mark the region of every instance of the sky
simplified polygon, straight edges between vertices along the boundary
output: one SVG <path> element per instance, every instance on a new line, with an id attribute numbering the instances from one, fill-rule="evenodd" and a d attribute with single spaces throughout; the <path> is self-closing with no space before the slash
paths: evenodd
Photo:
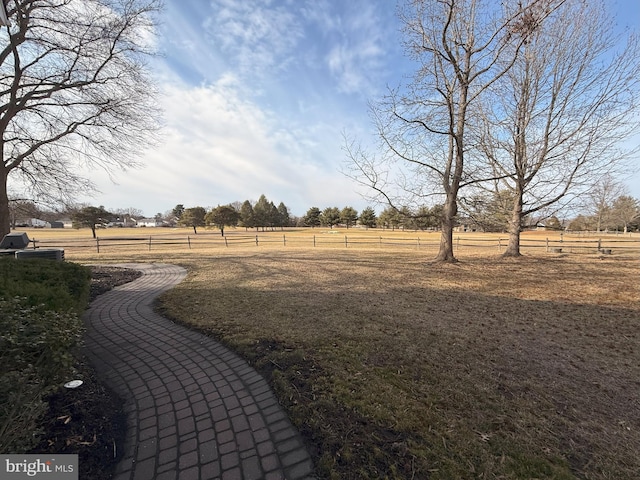
<path id="1" fill-rule="evenodd" d="M 112 209 L 137 208 L 149 217 L 172 209 L 175 205 L 213 207 L 243 200 L 256 201 L 262 193 L 277 205 L 283 201 L 293 215 L 303 216 L 310 207 L 353 207 L 360 211 L 370 204 L 362 195 L 368 193 L 341 172 L 345 169 L 344 135 L 366 143 L 373 140 L 373 129 L 367 105 L 381 96 L 388 87 L 399 86 L 414 69 L 403 53 L 393 0 L 166 0 L 156 41 L 161 55 L 149 65 L 160 89 L 164 125 L 161 144 L 141 157 L 143 167 L 115 173 L 115 183 L 105 172 L 95 171 L 89 174 L 101 193 L 78 200 Z M 610 0 L 620 28 L 640 26 L 640 2 L 636 0 Z M 640 172 L 626 182 L 631 194 L 640 199 Z M 639 144 L 640 134 L 631 141 Z"/>

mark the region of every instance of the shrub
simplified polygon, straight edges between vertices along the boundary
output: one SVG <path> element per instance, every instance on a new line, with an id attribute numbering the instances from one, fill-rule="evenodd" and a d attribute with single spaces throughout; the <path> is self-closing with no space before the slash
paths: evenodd
<path id="1" fill-rule="evenodd" d="M 77 312 L 81 312 L 86 306 L 89 292 L 90 269 L 81 265 L 68 262 L 59 262 L 43 259 L 17 260 L 11 257 L 0 257 L 0 294 L 3 298 L 24 297 L 29 305 L 35 306 L 43 304 L 48 310 L 65 311 L 72 309 Z"/>
<path id="2" fill-rule="evenodd" d="M 62 381 L 69 378 L 72 372 L 73 359 L 72 350 L 79 342 L 82 332 L 82 323 L 78 315 L 86 305 L 88 296 L 90 275 L 88 269 L 76 264 L 43 260 L 29 260 L 1 259 L 0 264 L 0 322 L 0 453 L 22 453 L 37 443 L 38 435 L 36 428 L 38 420 L 47 410 L 45 397 L 59 387 Z"/>

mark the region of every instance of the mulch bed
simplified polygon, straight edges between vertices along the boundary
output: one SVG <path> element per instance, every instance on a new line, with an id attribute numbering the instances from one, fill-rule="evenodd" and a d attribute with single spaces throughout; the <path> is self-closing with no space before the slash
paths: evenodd
<path id="1" fill-rule="evenodd" d="M 49 397 L 49 410 L 40 423 L 40 430 L 44 432 L 39 443 L 30 453 L 79 454 L 79 479 L 105 480 L 112 479 L 115 467 L 121 456 L 126 430 L 126 418 L 122 408 L 122 401 L 101 382 L 93 368 L 84 356 L 78 354 L 76 364 L 76 378 L 83 380 L 83 384 L 76 389 L 61 389 Z M 111 267 L 96 266 L 92 268 L 92 275 L 90 301 L 117 286 L 134 280 L 142 274 L 138 271 Z"/>

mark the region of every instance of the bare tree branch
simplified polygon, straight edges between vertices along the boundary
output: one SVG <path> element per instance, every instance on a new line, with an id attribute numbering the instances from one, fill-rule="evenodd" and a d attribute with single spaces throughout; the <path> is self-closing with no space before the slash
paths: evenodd
<path id="1" fill-rule="evenodd" d="M 625 148 L 623 141 L 638 128 L 637 114 L 640 80 L 640 44 L 637 35 L 631 35 L 625 47 L 618 54 L 613 51 L 620 39 L 613 34 L 613 26 L 602 3 L 571 0 L 566 2 L 530 37 L 513 67 L 492 89 L 483 102 L 477 147 L 488 161 L 488 170 L 501 173 L 500 188 L 510 192 L 514 201 L 509 226 L 510 240 L 506 255 L 519 255 L 519 239 L 524 217 L 583 195 L 604 176 L 620 170 L 637 149 Z"/>
<path id="2" fill-rule="evenodd" d="M 442 202 L 440 250 L 436 259 L 440 261 L 456 261 L 453 252 L 453 231 L 457 209 L 458 192 L 462 186 L 474 184 L 491 177 L 475 166 L 479 161 L 478 155 L 470 156 L 472 133 L 469 128 L 476 114 L 475 105 L 514 65 L 520 50 L 539 27 L 566 0 L 530 0 L 513 4 L 488 0 L 407 0 L 398 13 L 403 24 L 404 44 L 408 56 L 417 62 L 418 67 L 410 85 L 392 91 L 372 108 L 382 153 L 377 159 L 354 158 L 346 151 L 356 176 L 390 204 L 408 208 L 410 202 L 422 201 L 431 196 L 438 196 Z M 381 183 L 378 174 L 383 164 L 385 168 L 385 182 Z"/>
<path id="3" fill-rule="evenodd" d="M 139 154 L 156 139 L 154 135 L 158 128 L 158 109 L 154 101 L 156 90 L 148 74 L 146 61 L 153 52 L 149 38 L 153 33 L 155 16 L 161 7 L 160 0 L 14 0 L 8 12 L 14 25 L 8 30 L 6 46 L 0 50 L 0 234 L 9 230 L 7 189 L 10 182 L 23 184 L 32 197 L 68 199 L 72 195 L 90 191 L 94 188 L 89 180 L 75 173 L 84 164 L 109 171 L 135 166 Z"/>

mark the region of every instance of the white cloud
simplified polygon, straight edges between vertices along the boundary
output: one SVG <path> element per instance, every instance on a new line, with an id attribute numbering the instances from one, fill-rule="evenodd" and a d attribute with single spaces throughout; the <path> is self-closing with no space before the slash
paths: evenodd
<path id="1" fill-rule="evenodd" d="M 190 206 L 212 206 L 236 201 L 255 200 L 263 193 L 275 203 L 282 201 L 297 215 L 303 215 L 309 207 L 357 205 L 359 198 L 353 191 L 354 185 L 337 171 L 342 158 L 339 126 L 319 123 L 311 125 L 286 126 L 286 120 L 276 119 L 270 112 L 243 98 L 237 79 L 232 76 L 226 76 L 218 82 L 209 86 L 191 87 L 173 82 L 165 87 L 164 103 L 166 127 L 162 147 L 148 153 L 143 160 L 146 167 L 116 176 L 120 185 L 114 185 L 100 172 L 91 175 L 104 193 L 89 201 L 111 208 L 137 207 L 149 215 L 167 210 L 180 203 Z"/>
<path id="2" fill-rule="evenodd" d="M 323 34 L 327 35 L 340 29 L 341 18 L 332 11 L 331 3 L 327 0 L 311 0 L 301 8 L 301 12 L 306 20 L 318 26 Z"/>
<path id="3" fill-rule="evenodd" d="M 166 6 L 167 14 L 160 28 L 162 61 L 156 68 L 163 70 L 172 70 L 176 73 L 180 73 L 182 78 L 195 84 L 214 81 L 225 68 L 226 61 L 212 48 L 211 41 L 202 29 L 202 24 L 209 12 L 205 3 L 193 2 L 186 5 L 169 1 Z"/>
<path id="4" fill-rule="evenodd" d="M 118 186 L 100 172 L 90 174 L 103 193 L 88 201 L 111 208 L 136 207 L 149 215 L 169 209 L 177 204 L 210 206 L 248 199 L 255 200 L 263 193 L 276 203 L 282 201 L 297 215 L 303 215 L 308 208 L 351 205 L 360 210 L 365 202 L 354 192 L 355 184 L 340 173 L 344 158 L 341 133 L 345 125 L 358 124 L 366 114 L 365 98 L 378 86 L 386 33 L 380 22 L 380 10 L 363 0 L 353 4 L 321 0 L 310 2 L 278 0 L 217 0 L 184 4 L 170 1 L 171 11 L 163 32 L 163 44 L 168 58 L 154 66 L 158 81 L 164 86 L 163 108 L 165 126 L 163 146 L 147 153 L 143 159 L 144 168 L 117 175 Z M 335 96 L 336 90 L 357 95 Z M 307 63 L 310 58 L 316 59 L 312 69 Z"/>
<path id="5" fill-rule="evenodd" d="M 326 1 L 322 1 L 316 4 L 315 2 L 302 9 L 305 18 L 317 26 L 326 42 L 327 48 L 324 60 L 329 71 L 336 81 L 338 90 L 343 93 L 361 93 L 367 96 L 377 90 L 379 78 L 382 72 L 386 51 L 384 46 L 389 44 L 389 34 L 388 27 L 382 19 L 382 15 L 375 3 L 367 1 L 352 2 L 341 5 L 336 3 L 331 4 Z M 340 5 L 341 11 L 336 10 Z"/>
<path id="6" fill-rule="evenodd" d="M 303 35 L 302 25 L 291 7 L 282 6 L 268 0 L 245 0 L 241 2 L 233 0 L 216 0 L 212 3 L 213 15 L 205 22 L 205 27 L 223 52 L 231 58 L 236 69 L 241 73 L 260 74 L 266 71 L 282 69 L 291 61 L 293 52 L 299 40 Z"/>

